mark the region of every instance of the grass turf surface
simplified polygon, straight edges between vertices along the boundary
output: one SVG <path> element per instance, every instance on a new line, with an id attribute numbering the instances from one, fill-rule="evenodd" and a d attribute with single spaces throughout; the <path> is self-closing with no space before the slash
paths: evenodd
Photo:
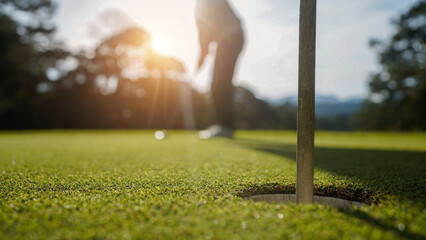
<path id="1" fill-rule="evenodd" d="M 172 132 L 166 141 L 154 141 L 152 132 L 136 131 L 50 131 L 44 132 L 0 132 L 0 239 L 7 239 L 178 239 L 353 239 L 426 239 L 426 189 L 426 133 L 317 133 L 316 142 L 315 185 L 317 194 L 375 203 L 358 209 L 345 210 L 321 206 L 305 206 L 259 203 L 244 201 L 242 197 L 265 193 L 289 193 L 295 190 L 295 132 L 238 132 L 236 140 L 219 139 L 208 141 L 197 140 L 194 133 Z"/>

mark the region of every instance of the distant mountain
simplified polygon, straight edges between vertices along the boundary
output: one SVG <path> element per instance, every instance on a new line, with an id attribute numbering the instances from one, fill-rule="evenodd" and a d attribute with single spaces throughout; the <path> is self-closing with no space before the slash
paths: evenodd
<path id="1" fill-rule="evenodd" d="M 351 115 L 358 111 L 361 107 L 365 99 L 359 98 L 352 98 L 344 101 L 340 100 L 336 97 L 331 95 L 316 95 L 316 116 L 319 117 L 326 117 L 324 118 L 346 115 L 346 116 Z M 266 100 L 270 105 L 278 106 L 289 103 L 297 107 L 297 96 L 289 96 L 284 98 L 274 99 L 268 99 Z"/>

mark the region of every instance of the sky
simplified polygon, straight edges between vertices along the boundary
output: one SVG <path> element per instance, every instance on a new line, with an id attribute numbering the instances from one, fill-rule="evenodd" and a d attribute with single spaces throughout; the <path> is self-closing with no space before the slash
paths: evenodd
<path id="1" fill-rule="evenodd" d="M 316 94 L 333 95 L 341 99 L 349 99 L 355 97 L 366 97 L 368 93 L 368 79 L 371 74 L 380 69 L 375 51 L 367 46 L 371 38 L 387 40 L 393 32 L 390 22 L 414 4 L 418 0 L 317 0 L 317 45 Z M 151 34 L 158 48 L 165 54 L 176 57 L 184 63 L 189 72 L 192 72 L 196 64 L 198 53 L 197 33 L 194 16 L 195 0 L 58 0 L 58 10 L 55 17 L 55 21 L 58 27 L 58 38 L 62 39 L 69 48 L 75 50 L 92 47 L 104 37 L 127 24 L 136 23 Z M 235 84 L 246 86 L 254 92 L 258 97 L 274 99 L 297 94 L 298 50 L 298 0 L 229 0 L 243 21 L 247 41 L 235 75 Z M 210 83 L 213 64 L 211 56 L 201 72 L 190 81 L 201 91 L 207 91 Z M 116 17 L 110 17 L 112 12 Z"/>

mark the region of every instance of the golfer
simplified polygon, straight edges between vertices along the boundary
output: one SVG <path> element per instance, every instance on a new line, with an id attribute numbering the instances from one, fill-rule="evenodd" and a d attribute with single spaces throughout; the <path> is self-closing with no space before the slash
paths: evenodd
<path id="1" fill-rule="evenodd" d="M 200 53 L 198 64 L 198 68 L 202 67 L 206 57 L 209 53 L 209 45 L 214 42 L 217 44 L 212 83 L 211 84 L 211 91 L 213 100 L 215 119 L 215 124 L 204 131 L 200 131 L 200 137 L 204 139 L 215 137 L 222 137 L 233 138 L 234 129 L 233 114 L 233 104 L 234 90 L 232 81 L 236 64 L 244 44 L 244 35 L 240 20 L 236 15 L 227 0 L 197 0 L 195 14 L 199 33 Z"/>

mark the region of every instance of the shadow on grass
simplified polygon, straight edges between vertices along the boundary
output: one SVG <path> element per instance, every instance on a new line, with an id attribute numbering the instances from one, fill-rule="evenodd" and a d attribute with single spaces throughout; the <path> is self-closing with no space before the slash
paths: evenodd
<path id="1" fill-rule="evenodd" d="M 425 239 L 425 236 L 413 232 L 404 225 L 402 225 L 400 229 L 399 229 L 393 225 L 385 222 L 368 214 L 367 213 L 357 209 L 339 209 L 339 212 L 343 213 L 349 216 L 358 218 L 359 219 L 363 222 L 375 227 L 379 228 L 385 231 L 391 232 L 395 234 L 404 239 Z"/>
<path id="2" fill-rule="evenodd" d="M 348 186 L 329 186 L 315 185 L 315 194 L 321 196 L 335 197 L 355 201 L 362 202 L 366 204 L 377 203 L 380 199 L 389 195 L 395 196 L 401 199 L 409 199 L 419 201 L 424 205 L 426 200 L 426 191 L 424 187 L 426 176 L 426 152 L 367 149 L 360 149 L 316 147 L 315 152 L 315 170 L 319 169 L 347 179 Z M 423 235 L 413 232 L 404 226 L 400 229 L 397 227 L 358 209 L 338 209 L 342 213 L 354 217 L 367 224 L 395 234 L 406 239 L 425 239 Z M 296 161 L 296 145 L 249 139 L 236 139 L 234 143 L 247 148 L 276 155 Z M 239 195 L 243 197 L 256 195 L 277 193 L 286 194 L 295 194 L 295 186 L 285 186 L 274 182 L 260 185 L 252 185 Z"/>
<path id="3" fill-rule="evenodd" d="M 385 150 L 316 147 L 315 152 L 315 168 L 349 179 L 347 187 L 340 187 L 333 189 L 333 186 L 316 186 L 316 191 L 319 195 L 335 197 L 341 192 L 344 199 L 366 202 L 375 202 L 373 198 L 378 193 L 384 193 L 393 195 L 402 198 L 419 200 L 424 202 L 426 198 L 426 192 L 424 186 L 426 175 L 426 152 Z M 246 139 L 237 139 L 234 143 L 244 147 L 280 156 L 295 161 L 296 159 L 296 146 L 294 145 L 280 143 L 269 141 Z M 290 193 L 288 187 L 283 186 L 279 187 L 275 186 L 275 188 L 282 188 L 288 191 L 279 193 Z M 262 189 L 266 186 L 258 186 Z"/>

